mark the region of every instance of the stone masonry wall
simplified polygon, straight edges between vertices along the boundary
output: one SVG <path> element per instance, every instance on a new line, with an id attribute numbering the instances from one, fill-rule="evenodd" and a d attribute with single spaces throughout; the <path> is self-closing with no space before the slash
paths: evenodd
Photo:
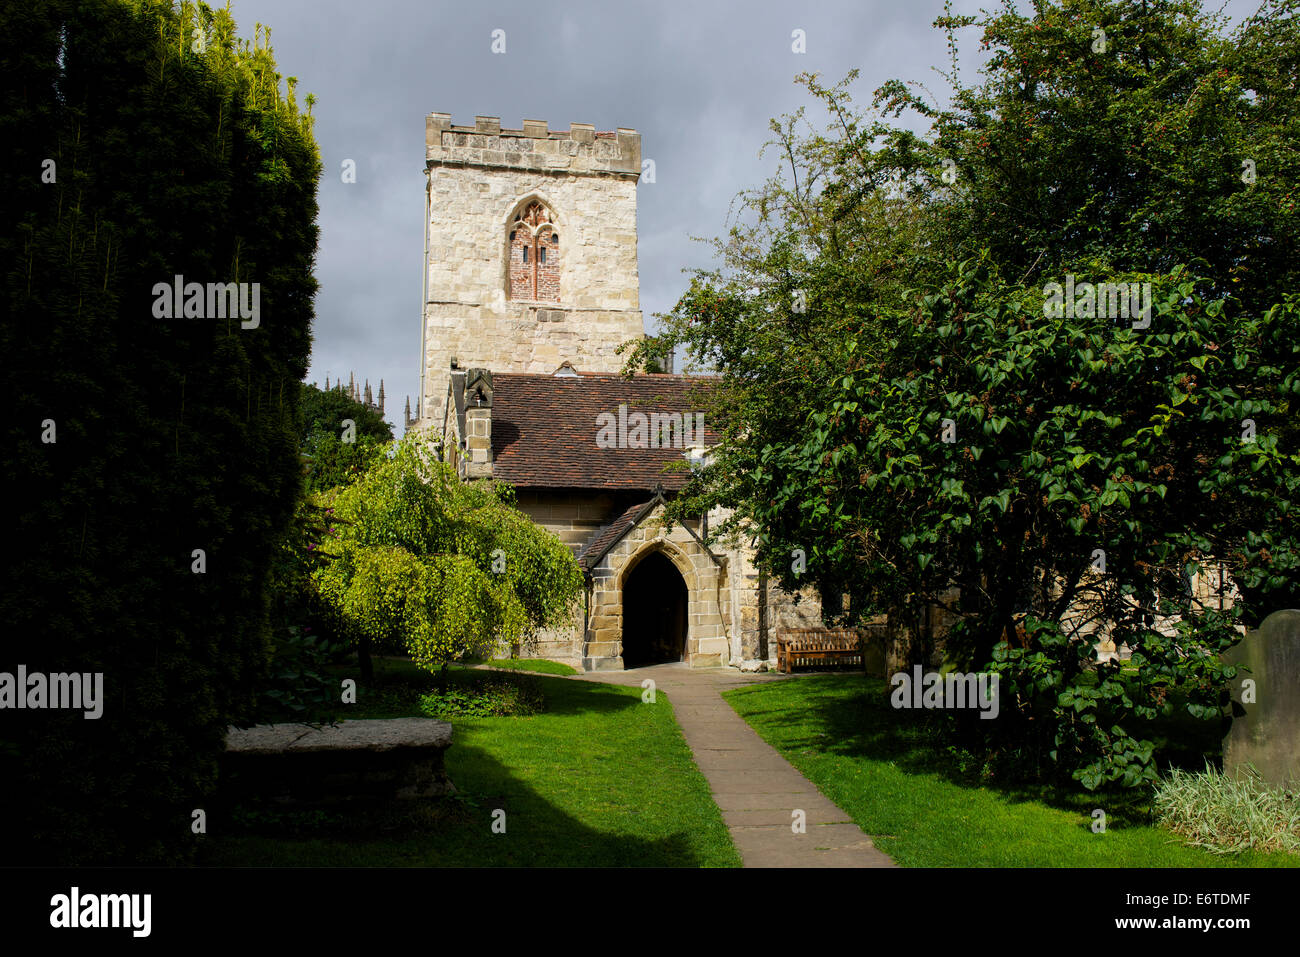
<path id="1" fill-rule="evenodd" d="M 446 400 L 446 379 L 453 357 L 460 368 L 481 367 L 498 372 L 551 373 L 567 359 L 582 372 L 617 372 L 623 361 L 614 350 L 625 341 L 645 336 L 639 304 L 635 194 L 640 170 L 640 136 L 630 129 L 598 135 L 590 125 L 574 123 L 568 131 L 550 131 L 545 123 L 525 120 L 522 130 L 502 130 L 498 118 L 477 117 L 475 127 L 453 126 L 449 114 L 432 113 L 426 120 L 426 167 L 428 178 L 428 232 L 427 289 L 424 313 L 423 407 L 416 412 L 422 427 L 441 428 Z M 510 299 L 510 227 L 518 210 L 540 200 L 550 212 L 558 242 L 558 275 L 551 275 L 547 295 L 558 285 L 557 299 Z"/>
<path id="2" fill-rule="evenodd" d="M 785 591 L 755 565 L 755 550 L 745 536 L 733 537 L 714 549 L 725 558 L 730 572 L 726 586 L 729 596 L 727 626 L 729 665 L 747 670 L 757 670 L 760 666 L 776 667 L 778 630 L 790 628 L 822 627 L 821 604 L 815 589 L 809 585 L 796 594 Z M 718 527 L 731 515 L 727 509 L 715 509 L 708 514 L 711 527 Z"/>
<path id="3" fill-rule="evenodd" d="M 629 532 L 593 571 L 592 589 L 586 597 L 586 608 L 576 609 L 572 626 L 544 632 L 531 648 L 520 649 L 521 654 L 563 661 L 581 669 L 622 669 L 622 586 L 630 569 L 649 551 L 661 550 L 681 572 L 688 591 L 687 661 L 695 668 L 730 664 L 729 637 L 733 597 L 728 585 L 730 570 L 724 556 L 719 564 L 711 559 L 685 527 L 678 525 L 670 532 L 661 524 L 662 505 L 637 528 Z M 577 553 L 599 530 L 626 507 L 627 503 L 613 494 L 593 492 L 547 492 L 523 490 L 518 495 L 519 508 L 540 525 L 556 534 Z M 697 535 L 701 533 L 698 521 L 691 526 Z"/>
<path id="4" fill-rule="evenodd" d="M 547 492 L 520 490 L 517 499 L 518 507 L 536 523 L 559 537 L 576 556 L 603 526 L 622 510 L 621 504 L 612 494 L 596 492 Z M 547 630 L 539 634 L 532 647 L 519 649 L 522 656 L 557 660 L 581 669 L 584 611 L 580 604 L 569 627 Z"/>
<path id="5" fill-rule="evenodd" d="M 718 667 L 729 663 L 728 621 L 731 617 L 727 562 L 720 555 L 715 563 L 686 528 L 679 524 L 670 531 L 662 522 L 663 506 L 658 506 L 641 525 L 624 537 L 594 569 L 589 618 L 582 664 L 585 670 L 622 670 L 623 664 L 621 644 L 623 622 L 622 589 L 627 576 L 640 560 L 650 552 L 661 551 L 681 574 L 687 589 L 687 631 L 684 658 L 690 667 Z"/>

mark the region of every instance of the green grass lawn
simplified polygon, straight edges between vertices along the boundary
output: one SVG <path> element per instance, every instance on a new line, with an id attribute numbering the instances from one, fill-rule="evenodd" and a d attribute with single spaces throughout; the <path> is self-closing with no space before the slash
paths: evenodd
<path id="1" fill-rule="evenodd" d="M 562 663 L 546 659 L 530 659 L 526 658 L 508 659 L 494 659 L 485 663 L 493 668 L 524 671 L 556 675 L 574 675 L 578 673 L 576 669 Z"/>
<path id="2" fill-rule="evenodd" d="M 457 718 L 446 760 L 449 777 L 460 793 L 456 797 L 326 809 L 287 811 L 265 807 L 236 809 L 223 826 L 210 827 L 203 864 L 228 866 L 739 866 L 739 857 L 663 695 L 654 708 L 641 704 L 640 689 L 536 676 L 546 695 L 546 713 L 530 717 Z M 376 660 L 376 681 L 359 687 L 355 718 L 419 716 L 418 697 L 434 680 L 405 661 Z M 484 672 L 452 669 L 449 680 L 468 683 Z M 492 832 L 493 811 L 505 810 L 505 834 Z"/>
<path id="3" fill-rule="evenodd" d="M 937 734 L 931 714 L 891 709 L 883 681 L 856 675 L 821 675 L 761 684 L 725 692 L 724 697 L 752 727 L 862 827 L 880 847 L 902 865 L 945 867 L 1181 867 L 1298 866 L 1300 857 L 1283 853 L 1247 852 L 1238 856 L 1223 856 L 1183 845 L 1170 831 L 1149 824 L 1145 799 L 1117 794 L 1062 794 L 1042 786 L 984 786 L 960 769 Z M 1107 813 L 1106 833 L 1093 834 L 1091 812 L 1098 807 Z"/>

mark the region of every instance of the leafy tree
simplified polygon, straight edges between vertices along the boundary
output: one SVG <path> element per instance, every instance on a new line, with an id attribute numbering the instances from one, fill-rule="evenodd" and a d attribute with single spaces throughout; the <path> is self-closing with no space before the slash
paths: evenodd
<path id="1" fill-rule="evenodd" d="M 320 544 L 331 526 L 331 511 L 313 502 L 312 493 L 351 483 L 382 457 L 382 450 L 393 440 L 391 427 L 376 410 L 347 396 L 341 389 L 323 390 L 303 382 L 297 416 L 300 447 L 305 458 L 305 495 L 298 503 L 293 522 L 278 547 L 270 571 L 271 617 L 271 645 L 267 680 L 259 685 L 258 723 L 307 718 L 330 719 L 337 695 L 324 676 L 323 667 L 354 642 L 353 635 L 331 633 L 338 624 L 323 606 L 313 573 L 320 567 Z"/>
<path id="2" fill-rule="evenodd" d="M 6 471 L 16 508 L 1 572 L 6 583 L 0 603 L 6 636 L 0 671 L 104 673 L 103 718 L 87 721 L 76 711 L 23 712 L 4 723 L 0 770 L 17 808 L 2 816 L 8 860 L 48 864 L 167 863 L 188 859 L 196 845 L 189 813 L 212 791 L 226 727 L 251 709 L 253 680 L 266 664 L 269 564 L 294 510 L 301 480 L 294 424 L 298 392 L 310 350 L 319 158 L 308 115 L 297 108 L 290 78 L 286 95 L 260 26 L 254 44 L 238 41 L 228 12 L 152 0 L 53 1 L 0 8 L 0 44 L 8 78 L 0 94 L 0 319 Z M 155 287 L 180 275 L 188 282 L 239 282 L 260 285 L 259 322 L 244 328 L 240 318 L 158 318 Z"/>
<path id="3" fill-rule="evenodd" d="M 354 421 L 357 434 L 385 443 L 393 440 L 392 427 L 376 409 L 353 399 L 340 387 L 322 389 L 310 383 L 303 383 L 299 409 L 299 430 L 305 441 L 308 436 L 318 433 L 342 433 L 342 421 L 349 419 Z"/>
<path id="4" fill-rule="evenodd" d="M 672 365 L 673 356 L 672 355 L 671 346 L 656 349 L 656 343 L 653 337 L 649 337 L 642 348 L 642 367 L 645 372 L 662 374 L 667 372 Z M 628 347 L 619 347 L 623 350 Z"/>
<path id="5" fill-rule="evenodd" d="M 716 535 L 757 527 L 760 560 L 786 588 L 815 583 L 828 598 L 849 592 L 849 622 L 884 612 L 909 623 L 930 603 L 945 603 L 964 618 L 950 637 L 950 654 L 966 667 L 999 669 L 1014 704 L 1001 736 L 1094 787 L 1106 779 L 1134 783 L 1154 773 L 1149 743 L 1133 738 L 1131 717 L 1147 717 L 1172 683 L 1193 684 L 1192 712 L 1209 716 L 1223 679 L 1211 655 L 1232 639 L 1233 625 L 1297 601 L 1297 378 L 1293 187 L 1297 180 L 1295 67 L 1300 37 L 1293 1 L 1270 3 L 1231 37 L 1195 4 L 1065 0 L 970 17 L 940 17 L 953 51 L 951 108 L 932 105 L 907 84 L 893 80 L 876 91 L 873 119 L 855 112 L 846 87 L 800 78 L 831 116 L 827 132 L 803 132 L 803 110 L 772 124 L 784 170 L 742 198 L 743 215 L 714 247 L 724 266 L 700 271 L 665 323 L 655 349 L 681 346 L 690 361 L 719 373 L 710 414 L 726 440 L 670 512 L 681 517 L 718 504 L 733 511 Z M 1152 282 L 1158 309 L 1146 331 L 1094 318 L 1051 319 L 1043 313 L 1046 285 L 1071 274 L 1080 282 Z M 1187 605 L 1183 576 L 1208 556 L 1225 560 L 1244 595 L 1227 619 Z M 1079 608 L 1112 621 L 1143 667 L 1133 682 L 1098 664 L 1068 611 Z M 956 33 L 980 25 L 988 56 L 977 88 L 956 83 Z M 1172 599 L 1183 616 L 1174 642 L 1151 629 L 1152 615 Z M 932 125 L 926 135 L 897 120 L 905 112 Z M 1089 572 L 1097 549 L 1108 555 L 1105 577 Z M 956 423 L 957 442 L 941 442 L 943 419 Z M 1257 424 L 1257 442 L 1241 442 L 1246 418 Z M 806 573 L 790 557 L 795 548 L 806 552 Z M 648 344 L 629 363 L 644 366 Z"/>
<path id="6" fill-rule="evenodd" d="M 805 548 L 810 569 L 831 570 L 828 586 L 851 593 L 858 616 L 890 611 L 914 618 L 925 605 L 947 606 L 961 617 L 948 636 L 946 655 L 961 669 L 1003 672 L 1007 717 L 996 730 L 1003 743 L 1030 736 L 1029 757 L 1054 762 L 1092 787 L 1110 778 L 1131 784 L 1154 774 L 1150 743 L 1131 734 L 1131 717 L 1151 718 L 1174 684 L 1190 689 L 1193 714 L 1217 719 L 1222 678 L 1217 655 L 1236 640 L 1236 615 L 1187 605 L 1187 580 L 1205 556 L 1227 557 L 1245 595 L 1276 594 L 1300 577 L 1294 510 L 1300 495 L 1300 457 L 1266 432 L 1244 442 L 1242 420 L 1271 421 L 1300 394 L 1300 300 L 1294 297 L 1262 317 L 1238 316 L 1182 275 L 1138 277 L 1153 283 L 1155 304 L 1150 331 L 1101 317 L 1045 317 L 1041 289 L 1007 287 L 985 261 L 969 261 L 940 289 L 925 297 L 888 352 L 860 356 L 831 386 L 801 433 L 766 449 L 765 469 L 752 479 L 767 496 L 759 520 L 775 553 Z M 1123 674 L 1117 661 L 1095 668 L 1091 629 L 1109 622 L 1113 641 L 1131 647 L 1138 675 Z M 1154 629 L 1156 617 L 1181 615 L 1176 639 Z M 1261 356 L 1287 350 L 1293 356 L 1285 366 L 1270 366 Z"/>
<path id="7" fill-rule="evenodd" d="M 1204 12 L 1197 1 L 1066 0 L 1034 4 L 1031 16 L 1010 5 L 982 17 L 946 14 L 935 22 L 947 32 L 953 64 L 940 73 L 954 88 L 950 107 L 931 102 L 920 85 L 889 80 L 873 96 L 874 121 L 853 114 L 844 85 L 826 89 L 812 76 L 803 80 L 837 119 L 834 140 L 814 136 L 803 151 L 828 151 L 837 168 L 828 174 L 832 221 L 849 243 L 873 234 L 856 210 L 868 194 L 888 187 L 920 201 L 929 256 L 934 263 L 965 259 L 988 247 L 1008 277 L 1048 282 L 1083 260 L 1101 261 L 1117 272 L 1168 272 L 1183 263 L 1208 280 L 1212 295 L 1234 295 L 1249 310 L 1262 311 L 1295 288 L 1299 266 L 1291 253 L 1300 237 L 1295 211 L 1300 155 L 1294 148 L 1300 122 L 1294 77 L 1300 54 L 1296 0 L 1271 0 L 1230 35 L 1225 15 Z M 972 88 L 962 87 L 957 74 L 957 30 L 980 27 L 984 82 Z M 905 113 L 932 127 L 927 137 L 890 121 Z"/>
<path id="8" fill-rule="evenodd" d="M 309 492 L 321 491 L 353 481 L 373 463 L 383 448 L 393 440 L 392 428 L 376 410 L 351 398 L 340 389 L 323 390 L 304 382 L 299 410 L 301 446 L 309 461 L 306 483 Z M 351 421 L 351 428 L 344 424 Z"/>
<path id="9" fill-rule="evenodd" d="M 333 509 L 330 527 L 320 546 L 325 565 L 315 573 L 322 599 L 344 627 L 359 635 L 363 669 L 368 669 L 368 645 L 408 651 L 417 663 L 433 671 L 465 653 L 489 653 L 525 640 L 539 629 L 566 624 L 582 588 L 582 575 L 569 548 L 514 507 L 511 487 L 489 483 L 463 484 L 449 467 L 432 459 L 420 435 L 412 434 L 390 448 L 392 452 L 350 486 L 335 488 L 321 497 L 321 504 Z"/>

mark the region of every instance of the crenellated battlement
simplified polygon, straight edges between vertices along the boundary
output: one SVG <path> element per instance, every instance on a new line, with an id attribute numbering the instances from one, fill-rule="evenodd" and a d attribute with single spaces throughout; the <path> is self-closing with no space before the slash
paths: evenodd
<path id="1" fill-rule="evenodd" d="M 609 175 L 637 180 L 641 171 L 640 135 L 636 130 L 620 128 L 614 131 L 597 131 L 591 124 L 571 123 L 568 130 L 550 130 L 547 121 L 524 120 L 521 129 L 502 129 L 499 117 L 476 116 L 474 126 L 454 126 L 451 114 L 434 112 L 426 116 L 426 166 L 468 166 L 572 174 Z"/>

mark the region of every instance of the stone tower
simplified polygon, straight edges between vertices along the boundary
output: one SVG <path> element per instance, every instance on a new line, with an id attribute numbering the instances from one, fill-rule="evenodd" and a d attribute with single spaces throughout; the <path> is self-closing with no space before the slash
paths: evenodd
<path id="1" fill-rule="evenodd" d="M 617 372 L 623 363 L 615 348 L 645 334 L 639 302 L 635 192 L 641 169 L 640 135 L 631 129 L 597 133 L 591 125 L 573 123 L 568 130 L 550 131 L 545 121 L 524 120 L 522 130 L 502 129 L 498 117 L 476 117 L 474 127 L 452 126 L 450 114 L 430 113 L 426 120 L 426 244 L 420 397 L 415 411 L 419 427 L 442 431 L 452 364 L 461 369 L 480 368 L 502 373 L 554 373 L 566 360 L 581 372 Z"/>

